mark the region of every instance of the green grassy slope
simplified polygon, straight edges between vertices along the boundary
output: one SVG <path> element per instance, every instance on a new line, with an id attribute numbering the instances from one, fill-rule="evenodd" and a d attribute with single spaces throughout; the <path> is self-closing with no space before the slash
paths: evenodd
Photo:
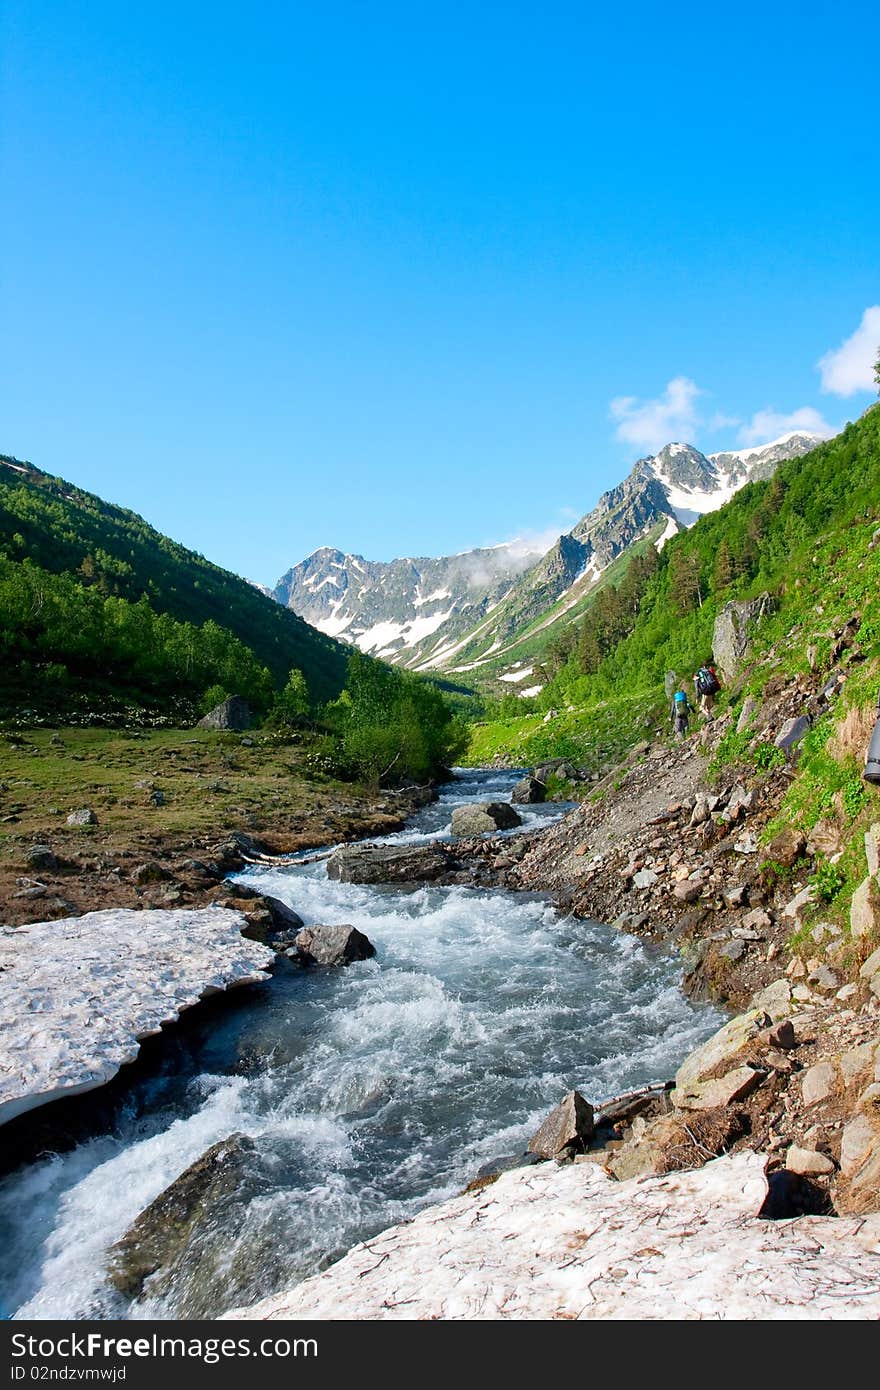
<path id="1" fill-rule="evenodd" d="M 665 545 L 656 574 L 649 582 L 629 631 L 606 653 L 595 670 L 586 670 L 576 653 L 535 701 L 538 712 L 531 721 L 518 719 L 475 727 L 469 756 L 477 763 L 489 755 L 518 763 L 556 755 L 595 764 L 604 740 L 596 732 L 619 710 L 617 747 L 642 736 L 638 722 L 626 713 L 637 705 L 643 710 L 641 729 L 664 704 L 663 681 L 667 669 L 687 678 L 710 654 L 714 619 L 728 599 L 747 597 L 768 589 L 779 603 L 775 617 L 761 629 L 761 643 L 777 644 L 776 661 L 784 659 L 794 669 L 806 669 L 808 647 L 821 670 L 834 620 L 845 621 L 854 608 L 861 612 L 860 640 L 873 672 L 873 659 L 880 657 L 880 547 L 870 543 L 880 520 L 880 405 L 813 452 L 784 464 L 772 480 L 748 485 L 723 507 Z"/>

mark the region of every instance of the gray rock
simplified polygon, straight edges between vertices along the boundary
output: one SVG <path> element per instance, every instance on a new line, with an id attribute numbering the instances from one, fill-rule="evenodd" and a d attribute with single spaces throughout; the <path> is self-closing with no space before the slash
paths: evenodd
<path id="1" fill-rule="evenodd" d="M 365 844 L 342 846 L 333 852 L 327 863 L 327 874 L 330 879 L 343 882 L 366 883 L 401 883 L 415 881 L 434 881 L 449 870 L 449 861 L 443 850 L 436 844 L 418 846 Z"/>
<path id="2" fill-rule="evenodd" d="M 133 875 L 134 882 L 139 885 L 145 885 L 150 883 L 169 880 L 171 876 L 165 868 L 155 861 L 148 861 L 135 868 Z"/>
<path id="3" fill-rule="evenodd" d="M 782 917 L 801 924 L 809 908 L 815 900 L 816 892 L 814 885 L 808 884 L 793 897 L 782 911 Z"/>
<path id="4" fill-rule="evenodd" d="M 750 650 L 754 629 L 766 614 L 772 611 L 774 604 L 768 592 L 752 600 L 728 602 L 716 618 L 713 630 L 712 648 L 715 662 L 724 677 L 729 679 L 733 676 Z"/>
<path id="5" fill-rule="evenodd" d="M 632 878 L 633 885 L 636 889 L 643 890 L 651 887 L 658 882 L 658 874 L 651 869 L 641 869 L 634 874 Z"/>
<path id="6" fill-rule="evenodd" d="M 777 1022 L 786 1018 L 789 1012 L 791 1003 L 791 985 L 787 979 L 781 978 L 773 982 L 755 995 L 751 1003 L 751 1008 L 765 1010 L 772 1021 Z"/>
<path id="7" fill-rule="evenodd" d="M 122 1238 L 109 1249 L 108 1274 L 111 1283 L 119 1292 L 129 1297 L 138 1297 L 147 1279 L 161 1271 L 161 1277 L 152 1279 L 150 1292 L 155 1295 L 167 1288 L 178 1271 L 183 1272 L 187 1255 L 200 1228 L 207 1223 L 216 1224 L 223 1207 L 240 1198 L 243 1187 L 253 1178 L 255 1146 L 244 1134 L 234 1134 L 213 1145 L 145 1208 Z"/>
<path id="8" fill-rule="evenodd" d="M 745 955 L 747 948 L 746 943 L 743 939 L 737 938 L 724 944 L 720 949 L 719 954 L 732 963 L 740 960 Z"/>
<path id="9" fill-rule="evenodd" d="M 787 753 L 793 751 L 802 741 L 812 726 L 812 721 L 808 715 L 803 715 L 796 717 L 792 717 L 785 721 L 775 738 L 774 743 L 776 747 Z"/>
<path id="10" fill-rule="evenodd" d="M 854 890 L 850 910 L 850 929 L 853 936 L 858 938 L 873 935 L 880 922 L 880 890 L 876 879 L 869 876 Z"/>
<path id="11" fill-rule="evenodd" d="M 743 885 L 733 885 L 723 890 L 722 896 L 727 906 L 732 907 L 740 907 L 748 905 L 748 888 Z M 743 926 L 747 925 L 743 922 Z"/>
<path id="12" fill-rule="evenodd" d="M 823 965 L 812 971 L 808 977 L 808 983 L 814 988 L 824 993 L 834 993 L 840 986 L 841 982 L 839 978 L 829 966 Z"/>
<path id="13" fill-rule="evenodd" d="M 840 1068 L 845 1084 L 849 1085 L 858 1077 L 871 1068 L 876 1044 L 868 1042 L 851 1048 L 840 1056 Z"/>
<path id="14" fill-rule="evenodd" d="M 505 1172 L 513 1171 L 542 1162 L 541 1156 L 535 1153 L 525 1152 L 492 1160 L 481 1167 L 476 1174 L 475 1183 L 479 1183 L 488 1178 L 495 1178 Z"/>
<path id="15" fill-rule="evenodd" d="M 876 974 L 880 973 L 880 946 L 865 960 L 859 971 L 860 978 L 867 980 L 872 979 Z"/>
<path id="16" fill-rule="evenodd" d="M 282 950 L 295 944 L 296 935 L 304 928 L 304 921 L 299 915 L 280 900 L 270 895 L 257 895 L 252 909 L 249 905 L 245 910 L 248 924 L 242 931 L 242 935 L 277 950 Z"/>
<path id="17" fill-rule="evenodd" d="M 327 966 L 348 965 L 355 961 L 364 960 L 375 955 L 375 948 L 366 936 L 351 925 L 338 925 L 334 926 L 314 925 L 302 929 L 294 938 L 299 960 L 304 964 L 315 964 Z"/>
<path id="18" fill-rule="evenodd" d="M 877 878 L 880 873 L 880 823 L 873 823 L 865 833 L 864 839 L 866 856 L 869 876 Z"/>
<path id="19" fill-rule="evenodd" d="M 736 725 L 736 732 L 741 733 L 749 726 L 759 706 L 756 698 L 750 695 L 745 698 Z"/>
<path id="20" fill-rule="evenodd" d="M 528 1151 L 546 1159 L 555 1158 L 574 1148 L 581 1148 L 594 1134 L 594 1109 L 578 1091 L 572 1091 L 565 1096 L 557 1107 L 552 1111 L 529 1141 Z"/>
<path id="21" fill-rule="evenodd" d="M 831 1096 L 836 1088 L 837 1076 L 837 1070 L 833 1062 L 823 1061 L 813 1065 L 804 1073 L 802 1081 L 802 1093 L 804 1104 L 810 1106 L 821 1102 Z"/>
<path id="22" fill-rule="evenodd" d="M 544 802 L 546 798 L 546 787 L 544 782 L 535 777 L 530 776 L 522 779 L 516 783 L 511 793 L 511 802 L 519 804 L 531 804 Z"/>
<path id="23" fill-rule="evenodd" d="M 166 798 L 165 793 L 158 789 L 154 789 L 149 796 L 150 803 L 158 807 L 164 806 L 166 803 Z"/>
<path id="24" fill-rule="evenodd" d="M 452 834 L 459 837 L 474 836 L 516 827 L 522 824 L 521 818 L 509 803 L 501 802 L 468 803 L 453 809 L 451 826 Z"/>
<path id="25" fill-rule="evenodd" d="M 28 867 L 37 871 L 55 871 L 59 866 L 59 861 L 49 846 L 44 844 L 37 844 L 28 849 L 24 857 Z"/>
<path id="26" fill-rule="evenodd" d="M 709 800 L 704 794 L 698 794 L 696 798 L 690 819 L 690 825 L 699 825 L 704 823 L 709 820 L 710 814 Z"/>
<path id="27" fill-rule="evenodd" d="M 245 730 L 251 727 L 251 714 L 248 702 L 239 696 L 232 696 L 222 702 L 197 722 L 196 727 L 200 728 L 220 730 Z"/>
<path id="28" fill-rule="evenodd" d="M 82 808 L 67 815 L 66 821 L 68 825 L 78 827 L 90 826 L 98 824 L 98 818 L 95 812 L 89 808 Z"/>

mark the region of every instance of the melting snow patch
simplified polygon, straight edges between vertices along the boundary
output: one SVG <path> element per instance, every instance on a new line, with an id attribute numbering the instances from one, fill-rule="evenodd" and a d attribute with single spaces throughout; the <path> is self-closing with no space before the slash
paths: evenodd
<path id="1" fill-rule="evenodd" d="M 543 1165 L 504 1174 L 486 1190 L 460 1195 L 354 1247 L 341 1261 L 291 1290 L 225 1316 L 230 1319 L 487 1320 L 555 1319 L 600 1320 L 752 1320 L 877 1319 L 880 1315 L 880 1215 L 767 1221 L 758 1217 L 767 1189 L 763 1155 L 747 1152 L 709 1162 L 701 1169 L 615 1182 L 597 1164 Z"/>
<path id="2" fill-rule="evenodd" d="M 215 907 L 198 910 L 106 910 L 0 931 L 0 1124 L 62 1095 L 72 1095 L 101 1086 L 138 1055 L 140 1041 L 154 1034 L 203 997 L 240 984 L 264 980 L 275 958 L 273 951 L 240 935 L 246 920 L 238 913 Z"/>

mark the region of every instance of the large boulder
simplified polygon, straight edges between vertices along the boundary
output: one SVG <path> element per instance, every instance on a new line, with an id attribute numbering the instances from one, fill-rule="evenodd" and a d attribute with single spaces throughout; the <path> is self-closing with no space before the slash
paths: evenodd
<path id="1" fill-rule="evenodd" d="M 187 1255 L 201 1229 L 208 1222 L 222 1225 L 221 1212 L 239 1197 L 242 1187 L 254 1177 L 255 1145 L 244 1134 L 236 1133 L 211 1146 L 141 1212 L 124 1236 L 110 1248 L 108 1266 L 109 1281 L 121 1293 L 129 1297 L 138 1297 L 147 1278 L 154 1276 L 150 1292 L 157 1295 L 167 1289 L 178 1273 L 186 1274 Z"/>
<path id="2" fill-rule="evenodd" d="M 764 616 L 773 610 L 774 605 L 770 595 L 765 592 L 754 599 L 742 601 L 730 600 L 716 617 L 713 631 L 712 648 L 715 663 L 724 677 L 729 680 L 735 673 L 751 648 L 754 629 Z"/>
<path id="3" fill-rule="evenodd" d="M 355 961 L 367 959 L 375 955 L 375 948 L 366 936 L 354 927 L 346 924 L 333 926 L 315 925 L 303 928 L 294 939 L 298 957 L 303 964 L 315 964 L 328 966 L 347 965 Z"/>
<path id="4" fill-rule="evenodd" d="M 452 834 L 459 837 L 474 836 L 517 827 L 522 824 L 521 818 L 509 803 L 499 802 L 469 803 L 455 808 L 452 814 Z"/>
<path id="5" fill-rule="evenodd" d="M 582 1150 L 595 1131 L 593 1106 L 577 1091 L 569 1092 L 544 1121 L 528 1143 L 528 1151 L 546 1159 L 557 1158 L 572 1150 Z"/>
<path id="6" fill-rule="evenodd" d="M 276 950 L 282 950 L 294 944 L 298 933 L 304 926 L 303 919 L 292 909 L 280 900 L 270 895 L 256 895 L 251 902 L 245 901 L 242 910 L 247 920 L 247 926 L 242 929 L 242 935 L 257 941 Z"/>
<path id="7" fill-rule="evenodd" d="M 241 731 L 251 728 L 251 715 L 250 708 L 246 700 L 239 696 L 232 696 L 223 701 L 201 719 L 196 727 L 208 729 Z"/>
<path id="8" fill-rule="evenodd" d="M 728 1022 L 685 1059 L 676 1075 L 676 1091 L 685 1093 L 695 1083 L 703 1080 L 721 1064 L 733 1059 L 747 1047 L 772 1020 L 764 1009 L 757 1008 L 735 1017 Z"/>
<path id="9" fill-rule="evenodd" d="M 546 798 L 546 787 L 544 782 L 533 776 L 528 776 L 515 783 L 511 793 L 511 802 L 519 804 L 531 804 L 544 802 Z"/>
<path id="10" fill-rule="evenodd" d="M 438 844 L 418 845 L 357 844 L 342 846 L 335 850 L 327 862 L 327 874 L 330 879 L 344 882 L 365 883 L 395 883 L 436 880 L 448 871 L 449 863 L 443 849 Z"/>

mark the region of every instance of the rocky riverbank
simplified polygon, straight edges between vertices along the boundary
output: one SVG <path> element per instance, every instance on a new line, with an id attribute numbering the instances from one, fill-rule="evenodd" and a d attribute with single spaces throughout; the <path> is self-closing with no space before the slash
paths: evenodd
<path id="1" fill-rule="evenodd" d="M 10 926 L 117 908 L 149 909 L 200 908 L 226 899 L 225 876 L 259 859 L 397 831 L 415 810 L 436 794 L 429 788 L 382 791 L 333 782 L 314 769 L 298 747 L 267 737 L 195 730 L 144 735 L 100 730 L 37 731 L 0 736 L 0 923 Z M 245 906 L 243 892 L 232 905 L 253 916 L 261 905 Z"/>

